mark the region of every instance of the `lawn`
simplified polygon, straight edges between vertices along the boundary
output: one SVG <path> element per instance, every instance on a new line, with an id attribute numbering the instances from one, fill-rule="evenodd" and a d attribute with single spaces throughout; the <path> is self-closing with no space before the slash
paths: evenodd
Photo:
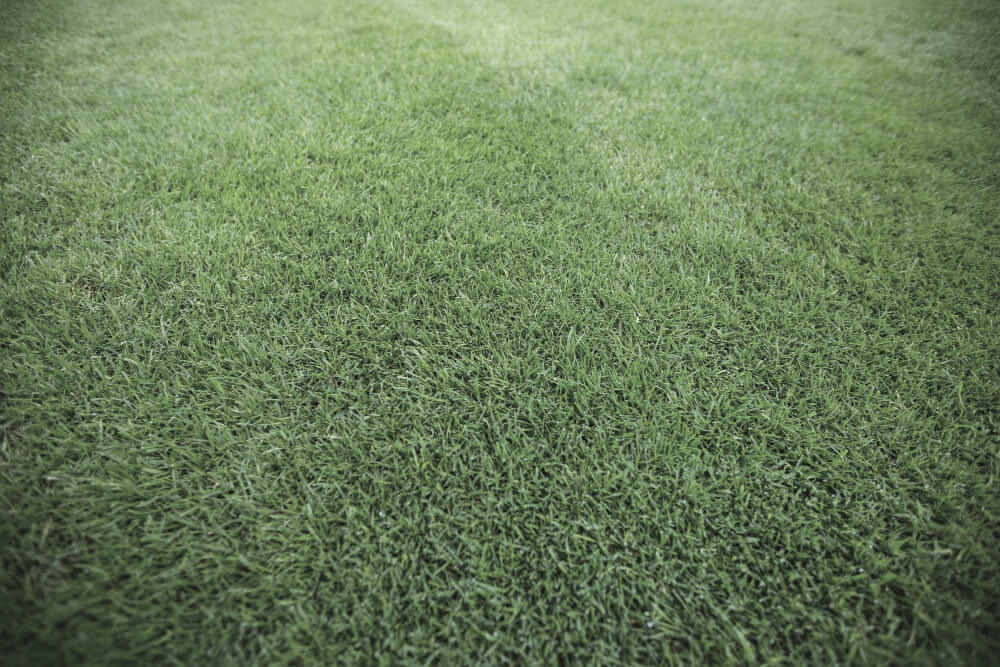
<path id="1" fill-rule="evenodd" d="M 11 665 L 72 664 L 988 664 L 1000 650 L 1000 14 L 994 0 L 616 0 L 131 1 L 119 0 L 6 0 L 0 10 L 0 654 Z"/>

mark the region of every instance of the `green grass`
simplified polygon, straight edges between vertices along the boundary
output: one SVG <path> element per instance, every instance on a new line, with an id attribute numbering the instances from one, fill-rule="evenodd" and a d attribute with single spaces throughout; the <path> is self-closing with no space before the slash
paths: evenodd
<path id="1" fill-rule="evenodd" d="M 9 0 L 0 7 L 0 429 L 0 651 L 12 664 L 454 664 L 989 663 L 1000 649 L 1000 326 L 1000 13 L 992 0 L 838 0 L 519 1 L 421 0 L 252 2 Z"/>

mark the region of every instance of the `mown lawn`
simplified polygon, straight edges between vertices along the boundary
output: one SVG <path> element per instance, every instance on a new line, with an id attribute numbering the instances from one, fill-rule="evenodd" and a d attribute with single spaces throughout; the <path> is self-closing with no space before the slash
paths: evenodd
<path id="1" fill-rule="evenodd" d="M 1000 11 L 993 0 L 616 0 L 133 1 L 117 0 L 8 0 L 0 6 L 0 654 L 6 664 L 692 664 L 988 664 L 1000 650 Z"/>

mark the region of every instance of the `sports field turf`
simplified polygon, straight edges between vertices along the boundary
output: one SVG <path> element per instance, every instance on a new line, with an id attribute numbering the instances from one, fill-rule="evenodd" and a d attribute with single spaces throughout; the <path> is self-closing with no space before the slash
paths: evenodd
<path id="1" fill-rule="evenodd" d="M 993 0 L 483 0 L 270 1 L 3 0 L 0 9 L 0 648 L 4 664 L 823 664 L 988 664 L 1000 654 L 1000 12 Z"/>

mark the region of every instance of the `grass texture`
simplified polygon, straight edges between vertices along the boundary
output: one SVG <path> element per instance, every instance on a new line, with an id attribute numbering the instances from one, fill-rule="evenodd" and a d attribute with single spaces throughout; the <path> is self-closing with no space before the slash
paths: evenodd
<path id="1" fill-rule="evenodd" d="M 0 7 L 0 422 L 0 650 L 12 664 L 987 664 L 1000 648 L 1000 408 L 1000 13 L 992 0 L 709 0 L 552 0 L 252 1 L 7 0 Z"/>

